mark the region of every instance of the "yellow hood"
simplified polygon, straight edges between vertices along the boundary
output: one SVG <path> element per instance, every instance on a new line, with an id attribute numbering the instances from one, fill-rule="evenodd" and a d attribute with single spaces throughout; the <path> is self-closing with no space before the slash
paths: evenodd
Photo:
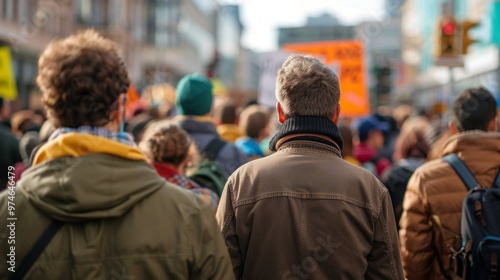
<path id="1" fill-rule="evenodd" d="M 132 160 L 146 161 L 145 155 L 137 148 L 126 145 L 119 142 L 88 134 L 74 133 L 68 133 L 59 136 L 55 139 L 45 144 L 37 151 L 33 161 L 33 166 L 41 163 L 45 161 L 67 156 L 78 157 L 90 154 L 105 154 L 112 155 Z"/>

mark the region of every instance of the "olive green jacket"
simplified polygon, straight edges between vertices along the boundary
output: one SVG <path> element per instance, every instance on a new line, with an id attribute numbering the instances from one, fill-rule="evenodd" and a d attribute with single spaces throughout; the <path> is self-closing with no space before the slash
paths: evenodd
<path id="1" fill-rule="evenodd" d="M 68 148 L 64 143 L 55 144 L 48 148 L 59 151 L 48 155 L 56 158 L 46 160 L 27 170 L 17 185 L 14 198 L 15 210 L 11 216 L 7 207 L 10 195 L 5 191 L 0 194 L 0 220 L 4 223 L 8 217 L 15 217 L 14 238 L 9 238 L 12 230 L 4 225 L 0 230 L 0 280 L 11 276 L 8 252 L 14 246 L 16 269 L 36 241 L 55 218 L 64 223 L 28 273 L 26 279 L 223 279 L 233 279 L 232 269 L 227 250 L 216 223 L 212 209 L 190 192 L 169 183 L 157 175 L 156 171 L 134 151 L 135 156 L 130 157 L 130 149 L 121 156 L 116 153 L 92 153 L 93 148 L 103 150 L 106 145 L 124 145 L 117 142 L 113 144 L 99 139 L 99 145 L 90 145 L 92 150 L 85 149 L 82 156 L 63 156 Z M 75 151 L 82 147 L 72 142 L 69 148 Z M 96 140 L 91 137 L 86 141 Z"/>

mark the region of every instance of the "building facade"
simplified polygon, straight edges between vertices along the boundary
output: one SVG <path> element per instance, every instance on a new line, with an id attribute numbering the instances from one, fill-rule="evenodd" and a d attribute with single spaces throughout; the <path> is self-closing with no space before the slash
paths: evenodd
<path id="1" fill-rule="evenodd" d="M 493 43 L 492 31 L 496 26 L 500 26 L 500 22 L 492 20 L 493 16 L 491 10 L 495 1 L 481 0 L 466 0 L 444 1 L 422 0 L 407 0 L 403 6 L 402 15 L 402 26 L 403 46 L 402 55 L 405 73 L 405 78 L 413 103 L 423 109 L 427 109 L 435 104 L 449 105 L 456 94 L 468 87 L 484 86 L 499 94 L 497 75 L 500 65 L 498 48 Z M 456 67 L 451 71 L 447 66 L 436 66 L 436 47 L 438 39 L 438 23 L 446 3 L 453 3 L 451 10 L 455 19 L 459 22 L 466 19 L 479 21 L 480 25 L 468 33 L 478 41 L 470 47 L 468 53 L 462 57 L 464 61 L 464 67 Z M 452 77 L 454 82 L 452 87 L 451 81 Z"/>
<path id="2" fill-rule="evenodd" d="M 115 41 L 120 49 L 130 74 L 132 81 L 139 89 L 148 85 L 165 82 L 175 84 L 183 75 L 193 72 L 204 73 L 208 64 L 213 60 L 216 47 L 216 22 L 217 6 L 215 0 L 33 0 L 0 0 L 0 46 L 7 46 L 11 49 L 13 69 L 18 91 L 18 98 L 13 104 L 14 109 L 26 108 L 33 104 L 31 96 L 37 92 L 34 82 L 36 76 L 38 55 L 52 39 L 65 36 L 83 29 L 93 28 Z"/>
<path id="3" fill-rule="evenodd" d="M 336 17 L 327 14 L 323 14 L 318 16 L 308 18 L 306 25 L 299 27 L 280 27 L 278 30 L 278 45 L 280 49 L 287 44 L 310 42 L 354 39 L 356 35 L 356 28 L 353 26 L 349 26 L 341 25 Z"/>
<path id="4" fill-rule="evenodd" d="M 18 96 L 17 100 L 13 103 L 14 108 L 24 107 L 30 103 L 30 93 L 36 90 L 35 80 L 38 56 L 41 51 L 54 37 L 58 37 L 65 36 L 71 33 L 73 29 L 74 19 L 73 7 L 70 1 L 58 0 L 49 1 L 27 0 L 2 0 L 0 3 L 0 46 L 9 46 L 12 58 L 12 68 L 16 81 Z"/>

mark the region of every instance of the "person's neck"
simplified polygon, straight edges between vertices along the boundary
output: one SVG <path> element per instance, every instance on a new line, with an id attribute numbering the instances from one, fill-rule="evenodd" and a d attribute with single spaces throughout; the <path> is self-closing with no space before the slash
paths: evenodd
<path id="1" fill-rule="evenodd" d="M 279 130 L 272 138 L 269 144 L 270 151 L 277 151 L 278 142 L 283 145 L 283 140 L 289 140 L 295 137 L 294 135 L 302 135 L 307 134 L 307 137 L 314 136 L 310 139 L 321 139 L 318 141 L 330 144 L 341 150 L 343 146 L 343 141 L 336 125 L 332 120 L 326 118 L 315 116 L 294 116 L 285 120 Z"/>
<path id="2" fill-rule="evenodd" d="M 111 121 L 102 127 L 103 128 L 110 131 L 115 132 L 119 132 L 119 124 L 118 124 L 113 120 Z"/>

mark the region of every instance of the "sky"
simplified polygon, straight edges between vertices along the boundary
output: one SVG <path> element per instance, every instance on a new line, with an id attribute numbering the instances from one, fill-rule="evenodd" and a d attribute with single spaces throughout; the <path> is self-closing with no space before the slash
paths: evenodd
<path id="1" fill-rule="evenodd" d="M 308 16 L 315 16 L 320 15 L 326 12 L 337 16 L 341 23 L 346 25 L 355 24 L 360 22 L 381 19 L 384 13 L 384 0 L 226 0 L 221 2 L 240 5 L 240 16 L 245 29 L 242 40 L 244 46 L 258 52 L 272 51 L 277 49 L 277 27 L 286 27 L 301 26 L 305 24 Z"/>

